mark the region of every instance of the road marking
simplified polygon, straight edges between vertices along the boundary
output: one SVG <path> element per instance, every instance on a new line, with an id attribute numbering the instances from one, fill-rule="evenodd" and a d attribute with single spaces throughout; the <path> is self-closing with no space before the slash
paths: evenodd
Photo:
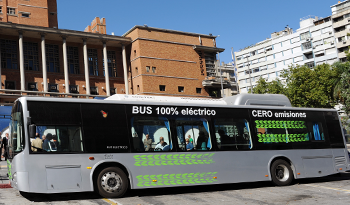
<path id="1" fill-rule="evenodd" d="M 315 185 L 305 184 L 305 186 L 307 186 L 319 188 L 329 189 L 332 190 L 341 191 L 345 192 L 350 193 L 350 190 L 343 189 L 337 188 L 328 187 Z"/>
<path id="2" fill-rule="evenodd" d="M 103 198 L 103 200 L 112 205 L 122 205 L 122 204 L 112 199 L 109 199 Z"/>

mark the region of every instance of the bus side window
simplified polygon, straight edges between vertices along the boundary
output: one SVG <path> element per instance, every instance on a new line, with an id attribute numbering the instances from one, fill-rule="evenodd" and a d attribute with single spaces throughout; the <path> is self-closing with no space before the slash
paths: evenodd
<path id="1" fill-rule="evenodd" d="M 217 141 L 218 150 L 239 150 L 252 149 L 252 144 L 250 131 L 248 122 L 244 119 L 240 120 L 236 119 L 215 119 L 214 122 L 215 129 L 215 133 Z"/>
<path id="2" fill-rule="evenodd" d="M 168 119 L 164 117 L 158 117 L 140 116 L 136 116 L 131 119 L 131 125 L 132 141 L 134 149 L 134 152 L 167 151 L 171 151 L 173 147 L 171 140 L 170 123 Z"/>
<path id="3" fill-rule="evenodd" d="M 202 118 L 178 118 L 175 120 L 176 126 L 176 130 L 177 134 L 178 144 L 179 145 L 178 150 L 187 151 L 202 151 L 211 150 L 212 146 L 208 122 L 206 119 Z"/>
<path id="4" fill-rule="evenodd" d="M 43 142 L 41 147 L 33 147 L 37 149 L 37 152 L 59 152 L 57 153 L 64 152 L 83 152 L 83 144 L 81 130 L 80 126 L 37 126 L 37 133 L 39 134 L 40 138 Z"/>

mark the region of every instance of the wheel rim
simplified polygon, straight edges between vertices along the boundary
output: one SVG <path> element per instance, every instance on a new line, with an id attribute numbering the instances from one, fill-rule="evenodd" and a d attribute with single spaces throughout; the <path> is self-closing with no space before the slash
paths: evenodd
<path id="1" fill-rule="evenodd" d="M 102 177 L 100 182 L 102 187 L 105 191 L 109 193 L 113 193 L 117 192 L 121 189 L 122 185 L 122 181 L 120 176 L 117 173 L 113 172 L 106 172 Z"/>
<path id="2" fill-rule="evenodd" d="M 290 174 L 288 169 L 287 166 L 281 164 L 277 166 L 275 170 L 275 174 L 277 179 L 278 180 L 283 182 L 288 180 L 289 178 L 289 176 Z"/>

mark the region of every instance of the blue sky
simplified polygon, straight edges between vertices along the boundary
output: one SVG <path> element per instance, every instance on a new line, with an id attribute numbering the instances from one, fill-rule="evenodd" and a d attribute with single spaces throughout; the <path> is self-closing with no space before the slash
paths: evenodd
<path id="1" fill-rule="evenodd" d="M 249 45 L 254 44 L 269 37 L 272 32 L 283 30 L 288 24 L 294 31 L 299 28 L 299 19 L 309 15 L 323 17 L 331 16 L 331 5 L 337 4 L 338 1 L 322 0 L 243 0 L 239 1 L 235 0 L 179 0 L 175 1 L 163 0 L 134 0 L 130 1 L 110 0 L 57 0 L 58 6 L 58 18 L 59 28 L 83 31 L 91 22 L 95 17 L 106 17 L 107 33 L 115 32 L 115 35 L 121 36 L 135 25 L 146 25 L 153 27 L 205 34 L 211 33 L 216 36 L 220 35 L 217 39 L 217 46 L 221 48 L 226 48 L 224 52 L 220 54 L 220 60 L 226 63 L 231 62 L 231 47 L 236 51 Z"/>

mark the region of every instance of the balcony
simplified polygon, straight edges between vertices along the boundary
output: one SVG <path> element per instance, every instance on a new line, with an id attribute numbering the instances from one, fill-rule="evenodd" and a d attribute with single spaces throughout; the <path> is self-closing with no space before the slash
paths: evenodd
<path id="1" fill-rule="evenodd" d="M 204 87 L 215 88 L 221 88 L 221 78 L 222 80 L 223 89 L 232 87 L 230 82 L 228 78 L 224 77 L 210 76 L 211 77 L 207 76 L 202 82 L 202 84 Z"/>

